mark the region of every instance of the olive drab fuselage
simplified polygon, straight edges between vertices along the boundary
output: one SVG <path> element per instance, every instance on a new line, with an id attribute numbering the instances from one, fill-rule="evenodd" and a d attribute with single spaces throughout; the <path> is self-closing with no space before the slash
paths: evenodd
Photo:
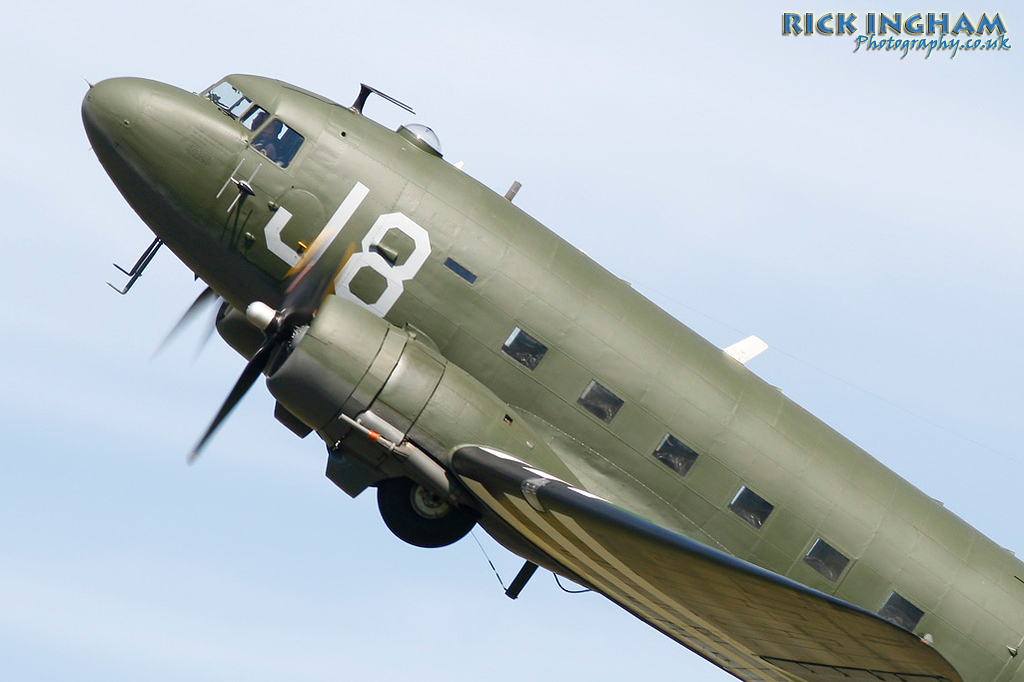
<path id="1" fill-rule="evenodd" d="M 467 444 L 493 445 L 666 528 L 904 624 L 939 650 L 968 681 L 1024 681 L 1015 649 L 1024 639 L 1024 564 L 629 287 L 516 207 L 444 160 L 434 140 L 412 127 L 392 132 L 351 109 L 281 82 L 252 76 L 231 76 L 218 85 L 221 102 L 152 81 L 120 78 L 95 85 L 83 103 L 83 117 L 96 153 L 123 195 L 160 239 L 232 306 L 221 333 L 239 351 L 251 355 L 261 336 L 239 314 L 254 300 L 277 306 L 288 274 L 304 257 L 339 264 L 332 299 L 267 385 L 280 403 L 279 418 L 299 434 L 314 429 L 331 445 L 345 441 L 351 425 L 341 417 L 370 412 L 386 437 L 413 442 L 443 471 L 454 447 Z M 349 453 L 358 463 L 329 462 L 329 475 L 351 495 L 397 471 L 395 462 L 363 442 Z M 276 150 L 256 143 L 269 126 Z"/>

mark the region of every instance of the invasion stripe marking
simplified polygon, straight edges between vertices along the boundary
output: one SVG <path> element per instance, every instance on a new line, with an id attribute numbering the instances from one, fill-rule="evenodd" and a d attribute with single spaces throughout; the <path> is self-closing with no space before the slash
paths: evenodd
<path id="1" fill-rule="evenodd" d="M 621 580 L 629 575 L 615 575 L 601 565 L 603 561 L 590 556 L 592 550 L 607 555 L 607 551 L 591 538 L 586 544 L 598 545 L 589 551 L 573 542 L 557 531 L 546 518 L 535 512 L 528 504 L 516 497 L 507 496 L 507 500 L 519 509 L 511 510 L 477 482 L 463 478 L 468 483 L 477 483 L 471 488 L 484 499 L 489 498 L 495 503 L 494 508 L 511 524 L 554 558 L 583 576 L 597 574 L 609 582 L 604 587 L 616 601 L 635 604 L 645 619 L 654 624 L 661 623 L 672 624 L 671 628 L 659 626 L 663 631 L 670 630 L 679 632 L 674 638 L 686 644 L 699 653 L 704 652 L 717 662 L 752 675 L 756 672 L 776 673 L 773 669 L 765 667 L 763 662 L 744 652 L 743 647 L 725 640 L 710 626 L 696 624 L 704 622 L 663 594 L 661 601 L 669 603 L 660 605 L 650 601 L 652 594 L 644 595 L 642 587 L 629 585 Z M 527 528 L 521 515 L 528 517 L 537 532 Z M 684 614 L 697 622 L 691 624 L 681 619 Z M 735 656 L 732 660 L 723 649 L 732 649 Z M 568 553 L 574 546 L 583 556 Z M 780 682 L 785 682 L 787 677 L 772 677 Z M 538 533 L 546 535 L 548 542 L 539 537 Z M 700 641 L 703 646 L 695 645 L 694 640 Z M 650 591 L 661 593 L 647 585 Z M 626 574 L 633 573 L 626 568 Z M 673 612 L 672 606 L 679 610 Z"/>
<path id="2" fill-rule="evenodd" d="M 562 532 L 547 518 L 536 515 L 541 521 L 545 522 L 550 534 L 554 534 L 565 543 L 562 548 L 574 548 L 581 551 L 580 558 L 602 573 L 610 580 L 616 580 L 620 587 L 640 597 L 646 597 L 646 603 L 660 615 L 679 627 L 687 627 L 696 632 L 712 633 L 718 647 L 710 646 L 710 650 L 723 658 L 730 656 L 720 648 L 730 649 L 734 658 L 729 662 L 737 668 L 746 670 L 748 674 L 765 670 L 759 659 L 740 644 L 723 636 L 710 624 L 639 576 L 581 528 L 574 520 L 562 514 L 551 512 L 550 516 L 556 519 L 566 532 Z M 567 533 L 587 546 L 582 547 L 572 541 Z M 533 515 L 532 508 L 522 509 L 529 515 Z M 513 502 L 520 507 L 523 503 L 513 497 Z M 591 552 L 596 553 L 598 558 L 591 558 Z M 739 665 L 744 660 L 749 667 Z M 683 616 L 692 621 L 686 623 Z M 601 569 L 602 564 L 609 569 Z"/>

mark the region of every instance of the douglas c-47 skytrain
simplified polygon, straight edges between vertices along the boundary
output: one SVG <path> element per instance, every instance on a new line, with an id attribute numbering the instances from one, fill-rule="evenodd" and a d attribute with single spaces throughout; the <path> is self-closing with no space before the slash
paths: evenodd
<path id="1" fill-rule="evenodd" d="M 327 444 L 327 476 L 351 497 L 375 486 L 382 516 L 395 535 L 417 546 L 440 547 L 458 540 L 476 524 L 526 561 L 508 593 L 515 597 L 539 566 L 592 589 L 735 676 L 747 681 L 1024 682 L 1024 564 L 750 372 L 743 363 L 765 347 L 754 337 L 724 350 L 711 345 L 516 207 L 510 193 L 497 195 L 446 161 L 431 130 L 414 124 L 390 131 L 361 114 L 367 97 L 381 93 L 364 86 L 351 108 L 277 80 L 235 74 L 197 95 L 162 83 L 132 78 L 109 79 L 90 88 L 81 107 L 86 131 L 103 168 L 157 238 L 129 274 L 129 287 L 164 243 L 210 286 L 195 304 L 221 297 L 216 329 L 249 362 L 192 457 L 261 374 L 277 402 L 275 418 L 301 438 L 314 432 Z"/>

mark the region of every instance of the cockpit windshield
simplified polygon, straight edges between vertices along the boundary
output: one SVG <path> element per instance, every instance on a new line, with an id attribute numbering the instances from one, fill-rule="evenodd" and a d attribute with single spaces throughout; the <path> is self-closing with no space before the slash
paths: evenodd
<path id="1" fill-rule="evenodd" d="M 226 114 L 240 123 L 246 129 L 257 133 L 252 142 L 252 148 L 274 163 L 284 168 L 288 167 L 305 138 L 280 119 L 272 118 L 268 112 L 227 81 L 222 81 L 206 92 L 206 98 L 213 102 Z"/>
<path id="2" fill-rule="evenodd" d="M 209 90 L 206 97 L 213 102 L 233 118 L 237 119 L 247 112 L 252 104 L 252 100 L 243 94 L 228 82 L 224 81 Z"/>
<path id="3" fill-rule="evenodd" d="M 227 81 L 223 81 L 206 92 L 205 96 L 249 131 L 257 132 L 251 143 L 252 147 L 283 168 L 287 168 L 292 161 L 304 140 L 303 136 L 279 119 L 273 118 L 269 112 L 254 102 Z"/>

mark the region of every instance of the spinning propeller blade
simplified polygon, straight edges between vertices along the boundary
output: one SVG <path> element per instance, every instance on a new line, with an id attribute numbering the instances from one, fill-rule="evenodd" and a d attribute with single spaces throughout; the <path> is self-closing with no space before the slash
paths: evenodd
<path id="1" fill-rule="evenodd" d="M 274 310 L 262 302 L 253 302 L 246 311 L 246 317 L 255 325 L 264 329 L 266 339 L 249 361 L 215 417 L 188 457 L 189 464 L 193 463 L 202 449 L 216 430 L 252 386 L 268 364 L 275 351 L 290 340 L 298 328 L 310 323 L 323 300 L 329 292 L 338 274 L 354 252 L 356 245 L 350 244 L 339 264 L 332 272 L 316 272 L 317 258 L 312 258 L 295 274 L 285 290 L 285 296 L 279 310 Z"/>
<path id="2" fill-rule="evenodd" d="M 154 358 L 177 336 L 190 320 L 197 316 L 207 305 L 215 301 L 219 298 L 215 292 L 209 287 L 204 288 L 189 307 L 183 314 L 161 342 L 150 358 Z"/>
<path id="3" fill-rule="evenodd" d="M 276 346 L 281 340 L 282 335 L 279 333 L 270 335 L 249 361 L 215 417 L 202 437 L 187 458 L 190 465 L 198 456 L 201 449 L 206 443 L 220 424 L 230 413 L 255 382 L 267 364 Z"/>

